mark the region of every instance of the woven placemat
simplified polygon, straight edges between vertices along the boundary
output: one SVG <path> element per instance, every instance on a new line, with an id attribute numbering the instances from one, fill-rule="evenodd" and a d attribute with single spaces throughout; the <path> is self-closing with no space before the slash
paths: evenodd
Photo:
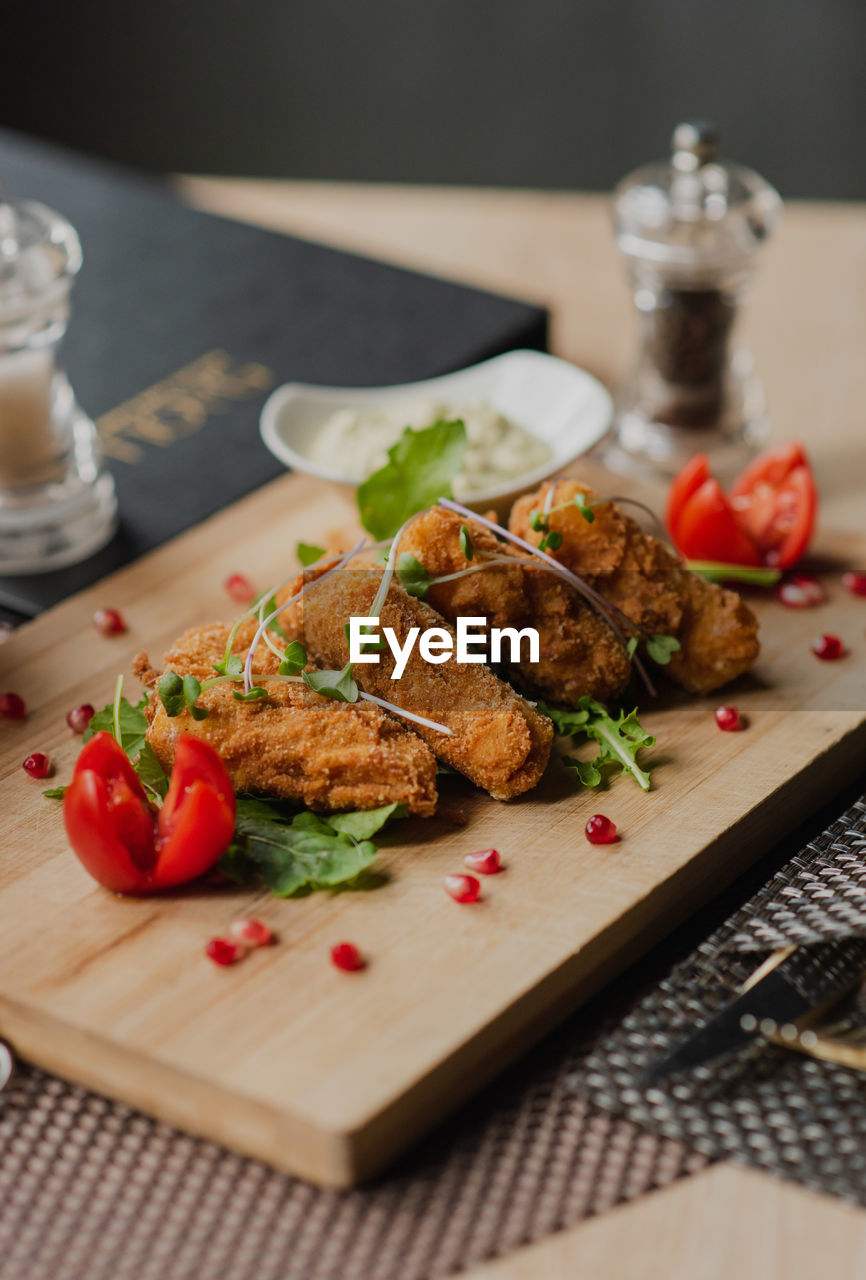
<path id="1" fill-rule="evenodd" d="M 563 1064 L 547 1052 L 501 1082 L 414 1153 L 396 1172 L 373 1187 L 345 1193 L 324 1191 L 162 1125 L 138 1113 L 31 1068 L 19 1071 L 0 1111 L 0 1277 L 4 1280 L 331 1280 L 420 1280 L 452 1274 L 542 1237 L 705 1166 L 707 1158 L 590 1105 L 567 1088 Z"/>
<path id="2" fill-rule="evenodd" d="M 777 873 L 768 883 L 642 997 L 632 1001 L 588 1052 L 577 1053 L 569 1085 L 583 1097 L 661 1135 L 682 1141 L 711 1159 L 730 1158 L 861 1205 L 866 1205 L 866 1074 L 761 1042 L 713 1063 L 682 1072 L 649 1089 L 640 1086 L 640 1072 L 682 1042 L 731 999 L 758 964 L 757 950 L 808 938 L 812 945 L 801 952 L 804 977 L 812 964 L 839 963 L 847 954 L 852 973 L 861 972 L 866 962 L 866 915 L 862 908 L 866 797 L 860 799 Z M 845 1012 L 848 1026 L 866 1026 L 866 997 L 862 990 Z M 860 941 L 855 936 L 856 920 L 860 920 Z"/>

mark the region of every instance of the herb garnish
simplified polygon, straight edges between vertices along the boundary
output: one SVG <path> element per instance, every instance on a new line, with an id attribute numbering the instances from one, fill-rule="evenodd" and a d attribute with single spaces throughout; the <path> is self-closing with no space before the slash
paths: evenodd
<path id="1" fill-rule="evenodd" d="M 371 838 L 391 818 L 405 815 L 405 807 L 395 803 L 373 810 L 322 817 L 308 811 L 291 813 L 286 805 L 241 794 L 237 798 L 237 815 L 234 841 L 219 863 L 219 871 L 240 884 L 259 877 L 277 897 L 288 897 L 299 892 L 330 888 L 352 881 L 374 861 L 378 851 Z"/>
<path id="2" fill-rule="evenodd" d="M 358 702 L 359 690 L 353 678 L 353 665 L 350 661 L 341 671 L 325 670 L 303 671 L 302 676 L 303 682 L 316 693 L 334 700 L 350 703 Z"/>
<path id="3" fill-rule="evenodd" d="M 304 645 L 298 641 L 293 641 L 287 647 L 278 669 L 279 674 L 290 676 L 299 674 L 307 664 L 308 658 Z"/>
<path id="4" fill-rule="evenodd" d="M 673 653 L 680 651 L 681 647 L 679 640 L 672 636 L 660 634 L 649 636 L 646 641 L 646 648 L 649 657 L 659 665 L 668 665 Z"/>
<path id="5" fill-rule="evenodd" d="M 388 462 L 358 487 L 357 498 L 362 526 L 378 540 L 393 537 L 408 518 L 443 497 L 452 495 L 452 482 L 461 469 L 466 446 L 466 430 L 462 420 L 449 421 L 441 419 L 431 426 L 420 430 L 407 427 L 400 439 L 388 450 Z"/>
<path id="6" fill-rule="evenodd" d="M 400 553 L 397 564 L 397 572 L 401 585 L 408 594 L 422 600 L 426 599 L 429 587 L 434 580 L 430 573 L 415 557 L 408 553 Z"/>
<path id="7" fill-rule="evenodd" d="M 602 748 L 592 761 L 581 761 L 574 757 L 563 757 L 564 764 L 578 773 L 582 784 L 592 787 L 599 785 L 605 776 L 614 775 L 619 772 L 631 774 L 645 792 L 650 789 L 650 776 L 636 762 L 637 751 L 655 744 L 655 738 L 644 730 L 639 721 L 636 709 L 628 713 L 621 710 L 617 719 L 613 719 L 605 705 L 585 695 L 579 699 L 579 707 L 571 711 L 552 708 L 543 703 L 538 704 L 539 711 L 551 718 L 560 734 L 573 737 L 581 735 L 596 742 Z"/>
<path id="8" fill-rule="evenodd" d="M 302 567 L 306 568 L 324 557 L 326 553 L 325 549 L 313 544 L 307 544 L 303 542 L 298 542 L 296 548 L 296 555 Z"/>
<path id="9" fill-rule="evenodd" d="M 161 677 L 157 689 L 159 697 L 168 718 L 176 718 L 186 708 L 195 720 L 200 721 L 209 715 L 208 709 L 195 705 L 202 691 L 202 686 L 196 677 L 188 674 L 181 679 L 174 671 L 168 670 Z"/>
<path id="10" fill-rule="evenodd" d="M 463 524 L 460 529 L 459 538 L 459 544 L 464 556 L 467 561 L 472 561 L 474 557 L 474 547 L 467 524 Z"/>
<path id="11" fill-rule="evenodd" d="M 106 731 L 117 737 L 115 730 L 116 717 L 119 723 L 120 733 L 119 742 L 126 754 L 133 760 L 137 757 L 144 744 L 148 723 L 144 710 L 149 700 L 146 692 L 137 704 L 133 705 L 123 696 L 94 714 L 82 738 L 83 743 L 89 741 L 97 732 Z"/>

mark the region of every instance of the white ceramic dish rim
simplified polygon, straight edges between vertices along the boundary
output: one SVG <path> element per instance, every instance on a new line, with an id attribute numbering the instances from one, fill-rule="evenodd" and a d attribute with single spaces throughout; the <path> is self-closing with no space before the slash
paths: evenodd
<path id="1" fill-rule="evenodd" d="M 515 349 L 462 369 L 420 381 L 375 387 L 342 387 L 296 382 L 283 384 L 274 390 L 263 405 L 260 417 L 260 435 L 265 445 L 275 457 L 292 469 L 335 483 L 355 487 L 358 481 L 317 463 L 291 446 L 281 434 L 279 424 L 282 412 L 286 405 L 297 399 L 329 404 L 334 409 L 433 394 L 444 399 L 448 391 L 459 393 L 460 386 L 476 379 L 481 374 L 517 357 L 566 370 L 585 386 L 590 387 L 598 403 L 598 424 L 574 447 L 558 445 L 557 441 L 543 441 L 552 447 L 552 457 L 545 462 L 492 488 L 474 491 L 467 496 L 469 505 L 476 507 L 486 502 L 492 502 L 514 491 L 536 485 L 592 448 L 609 429 L 613 413 L 613 402 L 610 394 L 600 381 L 581 367 L 550 354 L 530 349 Z M 537 439 L 543 439 L 524 422 L 524 428 Z"/>

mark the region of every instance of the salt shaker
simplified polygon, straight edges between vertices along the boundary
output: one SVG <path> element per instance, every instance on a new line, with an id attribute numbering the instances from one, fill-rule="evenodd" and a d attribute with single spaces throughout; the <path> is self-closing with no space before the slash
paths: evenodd
<path id="1" fill-rule="evenodd" d="M 752 170 L 717 158 L 717 134 L 709 123 L 682 123 L 674 130 L 671 158 L 635 170 L 620 183 L 613 198 L 617 243 L 626 265 L 640 326 L 640 351 L 635 366 L 617 392 L 613 439 L 606 461 L 619 470 L 650 469 L 672 475 L 696 452 L 708 452 L 718 473 L 735 472 L 768 434 L 762 392 L 747 351 L 736 341 L 735 326 L 741 301 L 754 275 L 759 249 L 780 218 L 782 201 L 774 188 Z"/>
<path id="2" fill-rule="evenodd" d="M 113 480 L 102 464 L 94 424 L 79 406 L 57 357 L 69 317 L 71 285 L 82 261 L 80 242 L 74 228 L 58 213 L 36 202 L 0 199 L 0 575 L 40 572 L 72 564 L 95 552 L 109 540 L 116 526 L 116 502 Z"/>

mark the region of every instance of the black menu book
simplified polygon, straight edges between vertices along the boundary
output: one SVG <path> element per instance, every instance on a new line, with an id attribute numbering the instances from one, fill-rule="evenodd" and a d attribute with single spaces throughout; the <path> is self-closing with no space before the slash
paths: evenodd
<path id="1" fill-rule="evenodd" d="M 195 211 L 178 202 L 168 185 L 45 143 L 0 131 L 0 180 L 7 195 L 39 200 L 61 211 L 79 231 L 85 260 L 73 293 L 72 319 L 62 354 L 79 401 L 97 424 L 117 488 L 122 526 L 110 546 L 81 565 L 43 575 L 0 578 L 0 607 L 19 615 L 33 615 L 201 521 L 271 479 L 284 470 L 259 441 L 258 418 L 268 391 L 286 380 L 353 386 L 399 383 L 439 375 L 517 347 L 546 348 L 547 314 L 540 308 Z"/>

